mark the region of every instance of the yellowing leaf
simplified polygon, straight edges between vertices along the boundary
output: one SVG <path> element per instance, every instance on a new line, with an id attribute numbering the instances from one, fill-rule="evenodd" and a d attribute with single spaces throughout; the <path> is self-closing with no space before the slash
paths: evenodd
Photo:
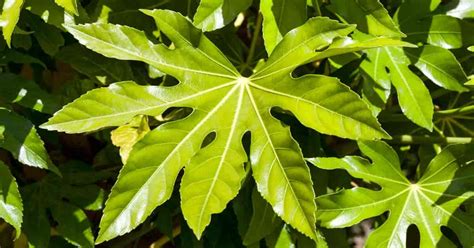
<path id="1" fill-rule="evenodd" d="M 147 117 L 143 116 L 137 116 L 128 124 L 119 127 L 111 132 L 111 137 L 112 143 L 116 146 L 120 147 L 120 153 L 123 163 L 125 164 L 132 149 L 134 144 L 138 142 L 142 138 L 150 131 L 148 124 Z"/>

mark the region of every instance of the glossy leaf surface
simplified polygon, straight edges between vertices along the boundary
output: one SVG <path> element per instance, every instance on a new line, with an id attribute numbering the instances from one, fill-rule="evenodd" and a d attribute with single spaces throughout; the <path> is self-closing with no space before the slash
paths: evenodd
<path id="1" fill-rule="evenodd" d="M 413 183 L 407 180 L 400 168 L 400 163 L 396 152 L 385 143 L 378 141 L 365 141 L 359 143 L 360 150 L 372 160 L 372 164 L 360 157 L 350 156 L 341 159 L 333 158 L 316 158 L 308 160 L 319 168 L 328 169 L 344 169 L 354 177 L 379 185 L 382 190 L 373 190 L 362 187 L 357 187 L 317 198 L 318 207 L 318 218 L 323 226 L 332 228 L 350 226 L 370 217 L 377 216 L 389 211 L 388 219 L 379 227 L 371 233 L 367 241 L 367 247 L 405 247 L 408 227 L 412 224 L 416 225 L 420 233 L 420 247 L 453 247 L 454 245 L 441 231 L 441 226 L 445 226 L 454 231 L 464 247 L 469 247 L 474 244 L 474 240 L 471 234 L 474 230 L 474 219 L 458 207 L 472 196 L 473 185 L 472 178 L 474 155 L 474 145 L 456 145 L 448 146 L 431 161 L 420 179 Z"/>
<path id="2" fill-rule="evenodd" d="M 130 231 L 142 222 L 157 207 L 170 197 L 178 173 L 186 166 L 180 189 L 183 214 L 196 236 L 200 237 L 205 227 L 209 224 L 211 215 L 223 211 L 228 202 L 238 194 L 245 172 L 242 164 L 248 159 L 241 142 L 244 133 L 251 132 L 250 161 L 258 190 L 282 219 L 307 236 L 315 238 L 314 223 L 315 204 L 313 200 L 314 194 L 308 169 L 303 159 L 299 146 L 291 136 L 288 128 L 270 114 L 270 110 L 276 106 L 289 110 L 304 124 L 320 132 L 348 138 L 377 139 L 387 137 L 363 101 L 347 87 L 334 78 L 316 75 L 309 75 L 296 79 L 289 76 L 293 69 L 320 54 L 315 50 L 328 46 L 334 38 L 346 36 L 353 28 L 325 18 L 314 18 L 285 36 L 261 70 L 248 78 L 241 76 L 223 54 L 197 29 L 182 16 L 169 10 L 143 11 L 154 18 L 161 31 L 173 42 L 175 49 L 170 49 L 163 45 L 151 43 L 142 32 L 129 27 L 109 24 L 93 24 L 69 26 L 68 30 L 85 46 L 106 56 L 120 59 L 137 60 L 147 63 L 180 81 L 178 85 L 169 87 L 153 86 L 140 86 L 130 82 L 123 82 L 89 92 L 60 111 L 42 126 L 46 129 L 77 133 L 96 130 L 104 127 L 122 125 L 138 114 L 158 116 L 171 107 L 188 107 L 193 109 L 192 113 L 184 119 L 164 124 L 153 130 L 135 145 L 107 202 L 98 240 L 99 243 Z M 211 143 L 201 148 L 201 144 L 207 135 L 215 132 L 216 136 Z M 361 50 L 362 46 L 351 49 Z"/>

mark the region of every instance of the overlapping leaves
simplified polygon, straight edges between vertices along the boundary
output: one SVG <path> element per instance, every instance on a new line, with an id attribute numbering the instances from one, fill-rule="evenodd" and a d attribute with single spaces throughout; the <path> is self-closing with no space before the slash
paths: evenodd
<path id="1" fill-rule="evenodd" d="M 367 59 L 361 63 L 361 68 L 367 81 L 363 91 L 369 103 L 373 105 L 376 113 L 383 109 L 390 93 L 391 83 L 396 88 L 400 106 L 404 114 L 412 121 L 422 127 L 431 130 L 433 126 L 433 118 L 434 108 L 429 91 L 419 76 L 410 69 L 410 65 L 414 65 L 427 77 L 436 84 L 449 90 L 461 92 L 468 91 L 463 85 L 468 79 L 456 57 L 447 49 L 456 48 L 472 44 L 473 40 L 464 34 L 470 30 L 474 30 L 474 25 L 451 16 L 443 15 L 434 15 L 431 11 L 437 7 L 436 1 L 430 1 L 426 0 L 416 1 L 409 0 L 401 4 L 393 22 L 387 11 L 386 12 L 381 6 L 378 0 L 362 1 L 351 1 L 346 5 L 340 1 L 335 1 L 333 7 L 334 12 L 350 23 L 357 23 L 359 29 L 374 35 L 393 36 L 399 34 L 404 40 L 414 43 L 425 43 L 429 44 L 416 49 L 412 48 L 406 48 L 386 47 L 367 51 Z M 349 11 L 349 9 L 358 9 L 361 11 Z M 402 33 L 398 32 L 398 25 Z M 353 5 L 358 7 L 348 8 Z"/>
<path id="2" fill-rule="evenodd" d="M 173 43 L 173 49 L 149 41 L 144 33 L 130 27 L 110 24 L 89 24 L 66 27 L 86 47 L 107 56 L 118 59 L 142 61 L 177 79 L 181 83 L 170 87 L 137 85 L 132 82 L 123 82 L 89 92 L 54 115 L 43 128 L 73 133 L 94 131 L 105 127 L 123 125 L 137 115 L 158 116 L 171 107 L 189 107 L 194 111 L 186 118 L 164 124 L 153 130 L 136 144 L 120 174 L 106 205 L 98 239 L 99 243 L 130 231 L 142 222 L 157 207 L 170 197 L 177 177 L 182 168 L 186 166 L 180 189 L 183 214 L 196 235 L 200 237 L 212 214 L 221 212 L 237 194 L 245 175 L 243 164 L 248 158 L 241 141 L 245 133 L 251 133 L 250 162 L 258 190 L 282 219 L 306 235 L 314 238 L 315 211 L 314 194 L 309 173 L 298 146 L 285 126 L 271 114 L 271 108 L 278 107 L 291 111 L 303 124 L 320 132 L 347 138 L 379 139 L 388 136 L 381 128 L 363 101 L 335 78 L 317 75 L 309 75 L 299 78 L 291 78 L 291 72 L 298 66 L 314 59 L 384 45 L 403 45 L 403 43 L 386 39 L 375 39 L 362 44 L 345 37 L 355 28 L 326 18 L 313 18 L 302 26 L 289 32 L 274 50 L 272 55 L 261 69 L 249 78 L 241 76 L 223 54 L 196 28 L 180 14 L 164 10 L 147 11 L 146 14 L 154 18 L 159 28 Z M 201 147 L 204 140 L 211 132 L 216 135 L 211 143 Z"/>
<path id="3" fill-rule="evenodd" d="M 361 187 L 340 191 L 334 194 L 325 195 L 317 198 L 318 207 L 318 219 L 324 227 L 339 228 L 353 225 L 365 219 L 380 215 L 387 211 L 389 212 L 387 220 L 370 235 L 367 241 L 367 247 L 405 247 L 408 227 L 414 223 L 420 232 L 420 247 L 455 247 L 453 242 L 443 235 L 441 227 L 447 227 L 455 232 L 463 247 L 472 247 L 474 243 L 473 235 L 474 229 L 474 218 L 461 210 L 460 206 L 473 196 L 474 158 L 474 145 L 452 145 L 447 147 L 430 162 L 420 179 L 412 183 L 403 174 L 397 154 L 391 147 L 380 141 L 359 142 L 360 150 L 371 159 L 373 164 L 361 157 L 349 156 L 341 159 L 335 158 L 316 158 L 308 160 L 319 168 L 328 169 L 344 169 L 354 177 L 379 185 L 382 190 L 374 190 Z"/>

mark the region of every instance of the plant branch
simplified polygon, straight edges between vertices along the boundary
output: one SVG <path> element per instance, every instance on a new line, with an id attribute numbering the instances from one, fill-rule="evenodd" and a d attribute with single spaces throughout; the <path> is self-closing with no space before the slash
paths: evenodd
<path id="1" fill-rule="evenodd" d="M 445 117 L 448 116 L 463 115 L 467 114 L 474 113 L 474 105 L 469 105 L 471 106 L 467 106 L 453 109 L 439 111 L 435 112 L 435 116 Z"/>
<path id="2" fill-rule="evenodd" d="M 393 135 L 392 140 L 387 140 L 388 143 L 395 144 L 450 144 L 463 144 L 474 143 L 474 138 L 472 137 L 452 137 L 430 136 L 419 136 L 405 135 L 401 135 L 399 136 L 394 136 Z"/>
<path id="3" fill-rule="evenodd" d="M 322 16 L 322 13 L 321 12 L 319 0 L 312 0 L 313 6 L 316 12 L 316 16 Z"/>
<path id="4" fill-rule="evenodd" d="M 170 238 L 166 235 L 163 236 L 155 242 L 150 245 L 149 248 L 158 248 L 163 246 L 170 241 Z M 178 236 L 181 232 L 181 226 L 179 225 L 174 228 L 173 227 L 172 233 L 172 237 L 174 238 Z"/>
<path id="5" fill-rule="evenodd" d="M 246 65 L 250 65 L 254 56 L 256 47 L 260 33 L 262 27 L 263 17 L 260 13 L 259 13 L 257 17 L 256 25 L 255 28 L 251 42 L 249 50 L 248 55 L 245 62 Z"/>

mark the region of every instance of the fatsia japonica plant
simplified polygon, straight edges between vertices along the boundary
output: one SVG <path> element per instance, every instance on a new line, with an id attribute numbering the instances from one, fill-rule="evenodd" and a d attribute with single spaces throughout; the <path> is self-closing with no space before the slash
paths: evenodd
<path id="1" fill-rule="evenodd" d="M 474 139 L 474 101 L 472 91 L 474 68 L 474 3 L 469 0 L 238 0 L 136 0 L 4 0 L 0 20 L 4 39 L 0 49 L 0 247 L 397 247 L 474 247 Z"/>

